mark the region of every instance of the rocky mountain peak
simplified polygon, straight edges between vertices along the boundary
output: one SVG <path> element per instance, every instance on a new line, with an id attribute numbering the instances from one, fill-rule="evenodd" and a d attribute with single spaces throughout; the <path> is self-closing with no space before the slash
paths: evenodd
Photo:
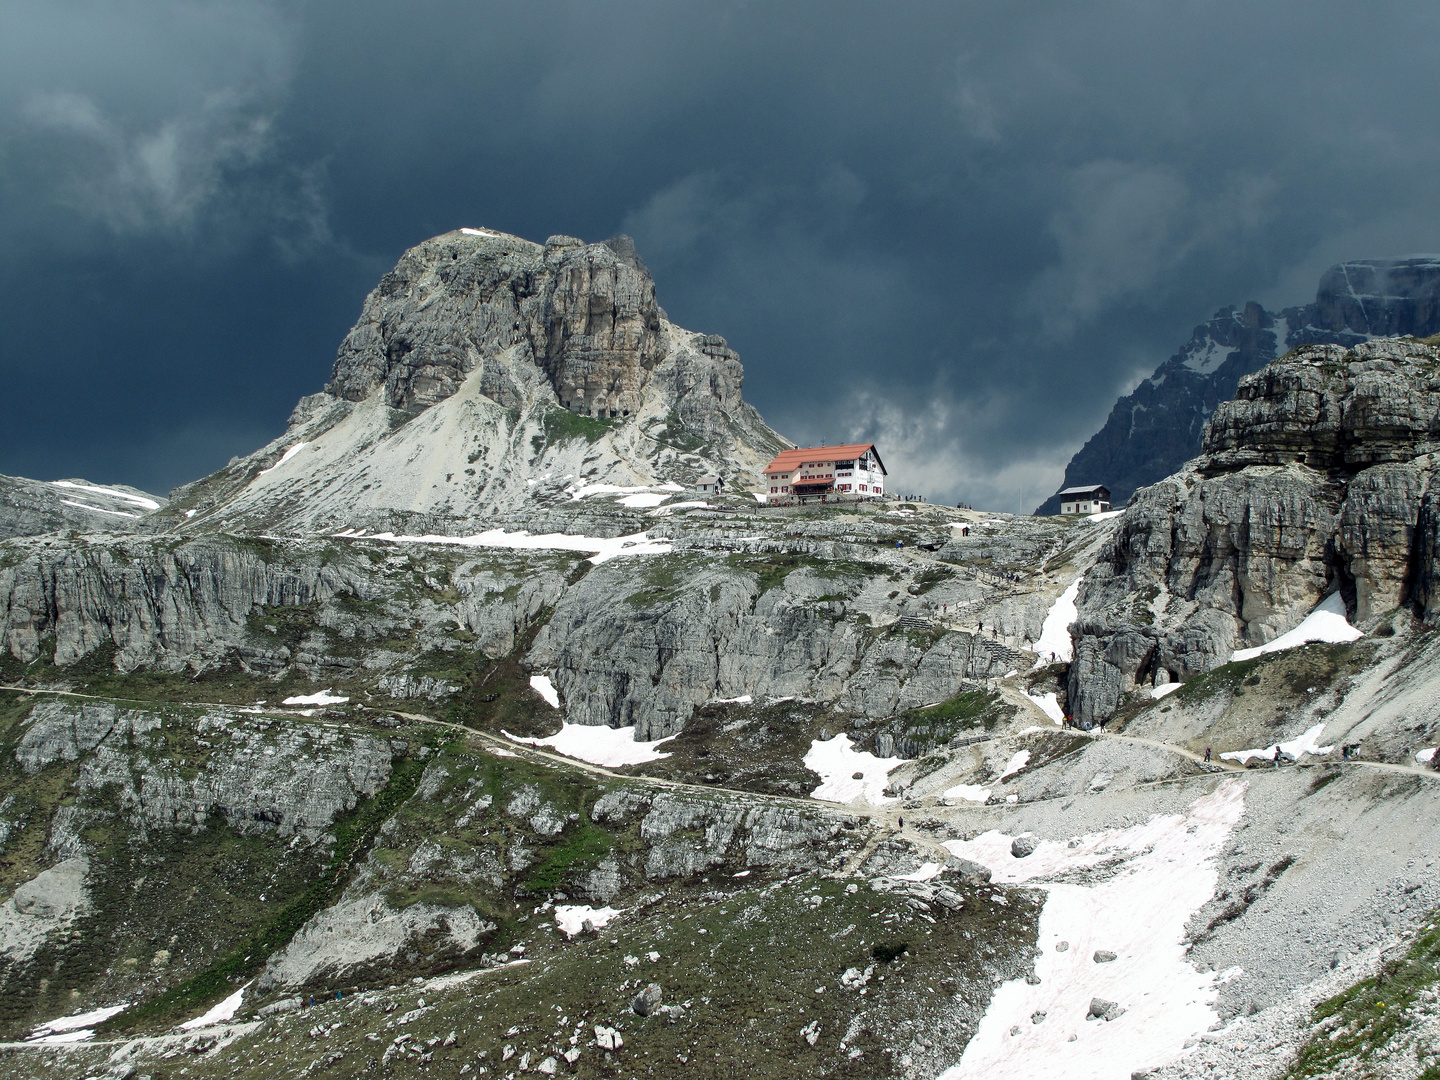
<path id="1" fill-rule="evenodd" d="M 680 485 L 710 471 L 726 476 L 732 491 L 759 486 L 759 470 L 785 443 L 742 398 L 743 366 L 723 338 L 674 327 L 656 301 L 655 281 L 627 235 L 596 244 L 557 234 L 540 244 L 490 230 L 466 228 L 439 235 L 408 250 L 367 296 L 356 324 L 341 343 L 325 391 L 302 399 L 281 438 L 180 492 L 169 516 L 185 529 L 246 525 L 268 528 L 390 527 L 402 517 L 424 516 L 427 529 L 467 528 L 496 509 L 526 511 L 566 484 Z"/>
<path id="2" fill-rule="evenodd" d="M 327 391 L 337 398 L 360 402 L 382 386 L 389 406 L 410 412 L 452 396 L 475 368 L 490 368 L 482 374 L 483 391 L 506 407 L 516 407 L 523 394 L 511 370 L 517 362 L 541 368 L 562 405 L 583 416 L 624 416 L 639 411 L 641 394 L 664 349 L 654 282 L 627 236 L 592 245 L 570 236 L 551 236 L 543 246 L 487 230 L 461 229 L 429 240 L 409 250 L 368 296 L 357 323 L 340 345 Z"/>

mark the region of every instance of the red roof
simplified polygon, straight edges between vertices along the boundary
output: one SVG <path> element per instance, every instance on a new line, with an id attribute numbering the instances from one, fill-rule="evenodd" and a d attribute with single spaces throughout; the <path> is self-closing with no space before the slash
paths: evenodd
<path id="1" fill-rule="evenodd" d="M 829 464 L 841 460 L 854 460 L 868 451 L 874 451 L 874 443 L 824 447 L 799 448 L 783 451 L 774 458 L 764 471 L 766 474 L 791 472 L 806 462 Z M 883 474 L 885 470 L 882 462 L 879 469 Z M 878 451 L 874 454 L 878 463 L 879 459 Z"/>

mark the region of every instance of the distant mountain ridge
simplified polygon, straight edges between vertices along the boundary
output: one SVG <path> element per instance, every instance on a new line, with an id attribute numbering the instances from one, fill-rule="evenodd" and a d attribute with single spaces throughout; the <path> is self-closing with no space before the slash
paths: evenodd
<path id="1" fill-rule="evenodd" d="M 1200 453 L 1203 427 L 1218 405 L 1234 396 L 1239 380 L 1294 348 L 1309 344 L 1336 344 L 1348 347 L 1376 338 L 1408 335 L 1426 337 L 1440 332 L 1440 256 L 1426 255 L 1384 260 L 1356 260 L 1333 266 L 1322 276 L 1314 302 L 1270 313 L 1257 302 L 1223 308 L 1193 330 L 1190 340 L 1130 394 L 1118 399 L 1103 427 L 1072 457 L 1059 488 L 1102 482 L 1111 489 L 1113 503 L 1123 505 L 1138 488 L 1160 481 Z M 1059 513 L 1059 496 L 1052 496 L 1036 509 L 1037 514 Z"/>

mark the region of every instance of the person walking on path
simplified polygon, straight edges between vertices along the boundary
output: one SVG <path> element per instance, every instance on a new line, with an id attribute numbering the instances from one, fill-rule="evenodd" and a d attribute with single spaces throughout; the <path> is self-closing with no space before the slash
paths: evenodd
<path id="1" fill-rule="evenodd" d="M 1207 746 L 1205 750 L 1204 757 L 1204 763 L 1210 763 L 1212 758 L 1212 752 L 1211 748 Z"/>
<path id="2" fill-rule="evenodd" d="M 1282 757 L 1282 753 L 1277 743 L 1274 756 L 1274 766 L 1277 770 L 1281 767 Z"/>

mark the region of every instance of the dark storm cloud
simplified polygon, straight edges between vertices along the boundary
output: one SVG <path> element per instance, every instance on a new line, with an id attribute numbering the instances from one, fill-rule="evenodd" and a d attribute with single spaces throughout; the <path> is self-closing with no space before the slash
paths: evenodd
<path id="1" fill-rule="evenodd" d="M 365 292 L 406 246 L 458 225 L 486 225 L 526 236 L 634 234 L 675 322 L 728 337 L 747 365 L 747 394 L 779 429 L 800 440 L 882 437 L 901 487 L 1013 510 L 1038 504 L 1115 399 L 1220 305 L 1255 297 L 1272 304 L 1302 302 L 1331 261 L 1440 248 L 1432 178 L 1440 158 L 1434 14 L 1419 3 L 1363 11 L 1336 4 L 972 4 L 374 3 L 50 3 L 0 3 L 0 375 L 5 389 L 0 471 L 133 482 L 159 489 L 195 477 L 278 432 L 295 397 L 316 390 Z"/>

